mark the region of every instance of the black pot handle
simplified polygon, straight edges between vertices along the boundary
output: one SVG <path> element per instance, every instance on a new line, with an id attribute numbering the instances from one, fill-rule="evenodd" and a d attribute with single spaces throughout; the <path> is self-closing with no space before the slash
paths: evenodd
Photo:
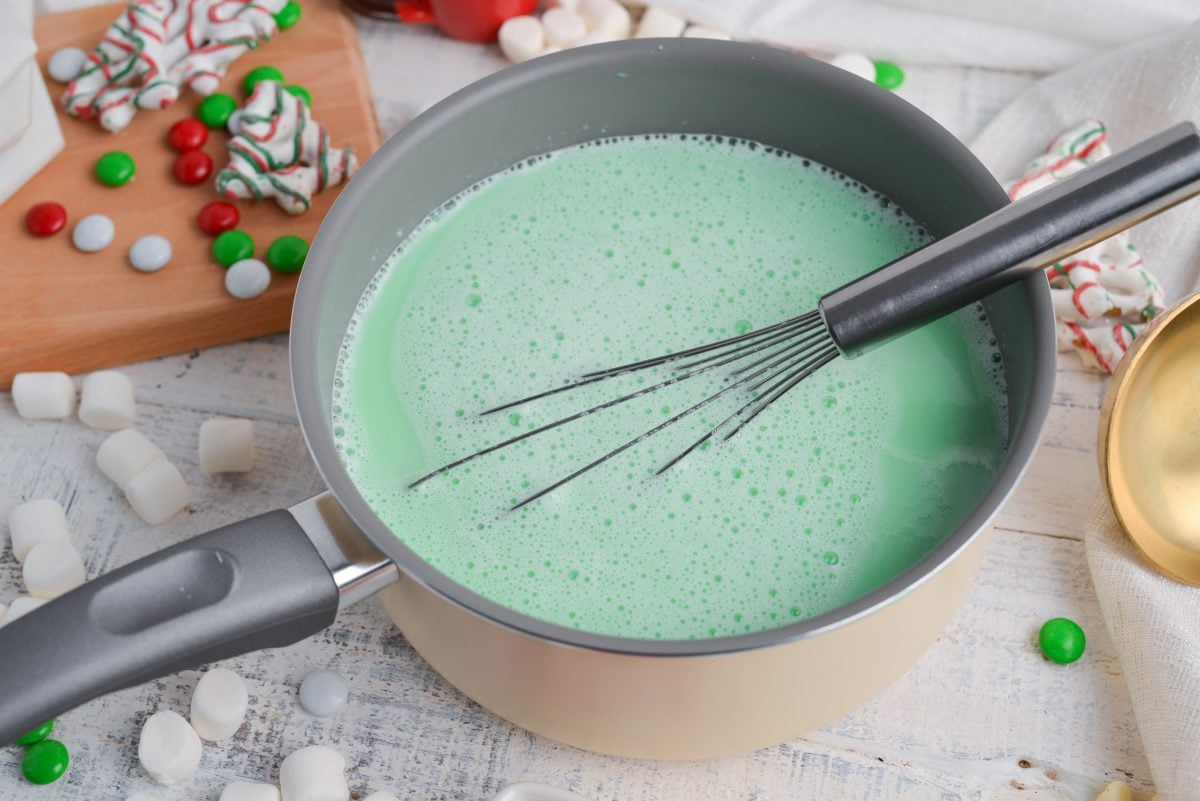
<path id="1" fill-rule="evenodd" d="M 93 698 L 174 672 L 255 650 L 292 644 L 331 625 L 340 606 L 371 593 L 398 577 L 395 566 L 364 540 L 328 493 L 290 510 L 277 510 L 209 532 L 146 557 L 89 582 L 0 629 L 0 744 L 10 743 L 29 730 Z"/>

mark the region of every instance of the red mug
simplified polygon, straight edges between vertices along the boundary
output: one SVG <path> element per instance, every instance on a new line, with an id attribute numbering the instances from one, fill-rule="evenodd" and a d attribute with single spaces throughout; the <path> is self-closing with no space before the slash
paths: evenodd
<path id="1" fill-rule="evenodd" d="M 394 0 L 395 15 L 403 22 L 414 24 L 436 24 L 441 31 L 454 38 L 466 41 L 483 42 L 495 40 L 501 24 L 511 17 L 530 14 L 536 9 L 539 0 Z"/>

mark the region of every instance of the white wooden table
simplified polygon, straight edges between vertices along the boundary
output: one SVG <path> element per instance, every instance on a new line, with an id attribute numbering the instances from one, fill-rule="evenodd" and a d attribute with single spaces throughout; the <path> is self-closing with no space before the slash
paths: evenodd
<path id="1" fill-rule="evenodd" d="M 823 801 L 1090 801 L 1108 780 L 1126 779 L 1141 793 L 1152 789 L 1120 666 L 1108 639 L 1084 560 L 1081 525 L 1098 490 L 1093 441 L 1103 382 L 1079 367 L 1073 356 L 1062 360 L 1048 431 L 1029 475 L 1002 513 L 979 577 L 963 608 L 921 662 L 874 702 L 807 737 L 741 757 L 694 763 L 639 762 L 600 756 L 550 742 L 500 721 L 459 694 L 420 660 L 373 601 L 349 610 L 327 631 L 288 649 L 249 655 L 227 663 L 250 680 L 250 720 L 230 744 L 207 745 L 200 772 L 182 788 L 156 788 L 136 763 L 137 734 L 144 717 L 161 707 L 185 713 L 198 672 L 189 671 L 107 697 L 61 717 L 56 731 L 74 757 L 68 778 L 46 789 L 20 780 L 18 749 L 0 749 L 0 799 L 30 801 L 123 799 L 136 790 L 152 790 L 165 801 L 216 798 L 223 784 L 236 778 L 274 782 L 282 756 L 310 742 L 334 745 L 346 756 L 354 796 L 385 788 L 402 798 L 483 801 L 510 782 L 528 778 L 568 787 L 595 801 L 694 801 L 698 799 L 819 799 Z M 294 420 L 284 337 L 280 336 L 129 366 L 140 396 L 138 426 L 163 447 L 195 491 L 190 511 L 160 529 L 144 526 L 94 465 L 95 449 L 105 435 L 74 422 L 31 423 L 18 419 L 7 395 L 0 397 L 0 520 L 12 505 L 30 497 L 54 497 L 64 504 L 91 577 L 217 525 L 300 500 L 322 488 Z M 360 30 L 382 125 L 389 134 L 438 97 L 502 65 L 495 51 L 385 24 L 363 23 Z M 901 93 L 965 139 L 1036 76 L 973 70 L 913 68 Z M 259 466 L 244 477 L 205 477 L 196 464 L 196 434 L 201 421 L 217 414 L 255 419 Z M 313 719 L 296 704 L 298 683 L 310 670 L 330 666 L 346 676 L 353 692 L 348 708 L 332 719 Z M 1085 659 L 1069 667 L 1050 665 L 1039 656 L 1033 639 L 1041 622 L 1059 614 L 1078 619 L 1089 635 Z M 20 587 L 19 568 L 6 546 L 0 556 L 0 600 L 11 597 Z"/>

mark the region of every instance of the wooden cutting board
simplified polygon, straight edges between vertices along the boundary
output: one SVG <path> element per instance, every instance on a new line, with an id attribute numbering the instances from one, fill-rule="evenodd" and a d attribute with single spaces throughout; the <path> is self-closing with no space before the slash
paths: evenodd
<path id="1" fill-rule="evenodd" d="M 72 374 L 286 330 L 297 277 L 274 274 L 267 293 L 250 301 L 235 300 L 224 290 L 224 271 L 211 257 L 211 239 L 194 222 L 200 208 L 217 197 L 212 181 L 190 187 L 176 182 L 170 170 L 177 154 L 166 145 L 167 131 L 176 120 L 192 115 L 201 98 L 189 90 L 171 109 L 139 112 L 129 127 L 114 135 L 95 124 L 59 114 L 67 147 L 59 156 L 0 208 L 0 389 L 8 388 L 15 372 L 58 369 Z M 379 135 L 354 25 L 334 0 L 302 0 L 302 21 L 232 64 L 220 88 L 242 102 L 241 79 L 251 68 L 268 63 L 280 68 L 288 83 L 303 85 L 312 95 L 315 120 L 327 124 L 333 146 L 351 144 L 361 163 L 379 146 Z M 37 17 L 35 28 L 40 68 L 57 49 L 71 44 L 90 51 L 125 7 L 120 3 Z M 241 227 L 255 239 L 257 258 L 264 259 L 267 246 L 280 235 L 295 234 L 310 240 L 338 192 L 336 187 L 317 194 L 310 210 L 293 218 L 270 201 L 240 203 Z M 69 234 L 75 222 L 94 211 L 109 214 L 117 225 L 113 245 L 98 253 L 85 254 L 72 247 Z M 134 241 L 146 234 L 161 234 L 171 240 L 175 252 L 171 263 L 157 273 L 143 274 L 128 265 L 128 250 Z M 93 165 L 100 155 L 115 148 L 129 152 L 138 164 L 135 180 L 121 188 L 106 187 L 94 177 Z M 51 238 L 34 238 L 24 226 L 27 208 L 40 201 L 61 202 L 68 210 L 67 228 Z M 214 173 L 227 164 L 225 131 L 212 131 L 205 149 L 214 159 Z M 46 79 L 56 102 L 64 87 Z"/>

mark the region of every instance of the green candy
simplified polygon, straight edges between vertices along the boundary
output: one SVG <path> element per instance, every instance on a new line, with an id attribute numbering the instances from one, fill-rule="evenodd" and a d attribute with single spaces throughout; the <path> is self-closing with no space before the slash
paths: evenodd
<path id="1" fill-rule="evenodd" d="M 230 94 L 218 92 L 207 97 L 197 106 L 196 117 L 208 127 L 212 129 L 224 128 L 228 119 L 237 108 L 237 102 Z"/>
<path id="2" fill-rule="evenodd" d="M 286 30 L 294 26 L 300 19 L 302 15 L 302 10 L 299 4 L 293 0 L 289 0 L 278 13 L 273 16 L 280 30 Z"/>
<path id="3" fill-rule="evenodd" d="M 15 741 L 17 745 L 29 746 L 45 739 L 53 729 L 55 724 L 55 720 L 51 720 L 31 730 L 20 737 Z"/>
<path id="4" fill-rule="evenodd" d="M 875 81 L 879 86 L 889 89 L 896 89 L 904 82 L 905 76 L 904 72 L 898 65 L 893 62 L 885 60 L 874 60 L 875 68 Z"/>
<path id="5" fill-rule="evenodd" d="M 238 228 L 220 233 L 214 240 L 212 246 L 212 253 L 217 262 L 223 266 L 228 267 L 241 260 L 253 256 L 254 250 L 254 243 L 250 235 Z"/>
<path id="6" fill-rule="evenodd" d="M 1061 664 L 1069 664 L 1079 659 L 1085 651 L 1086 639 L 1083 629 L 1075 622 L 1066 618 L 1054 618 L 1046 622 L 1041 628 L 1038 638 L 1039 645 L 1043 653 L 1048 659 Z"/>
<path id="7" fill-rule="evenodd" d="M 22 773 L 29 782 L 38 785 L 50 784 L 63 776 L 68 769 L 69 755 L 65 746 L 60 741 L 47 739 L 35 744 L 27 750 L 21 765 Z"/>
<path id="8" fill-rule="evenodd" d="M 94 168 L 95 174 L 100 181 L 106 185 L 115 187 L 124 185 L 132 179 L 136 172 L 136 166 L 134 160 L 127 152 L 115 150 L 106 153 L 97 160 Z"/>
<path id="9" fill-rule="evenodd" d="M 301 271 L 310 247 L 302 237 L 291 235 L 285 235 L 275 240 L 269 247 L 266 254 L 266 262 L 279 273 L 295 273 Z"/>
<path id="10" fill-rule="evenodd" d="M 311 108 L 312 104 L 312 99 L 310 93 L 303 86 L 295 85 L 285 86 L 285 91 L 301 99 L 305 104 Z"/>
<path id="11" fill-rule="evenodd" d="M 269 65 L 265 65 L 254 68 L 247 73 L 243 81 L 243 88 L 247 94 L 252 93 L 255 87 L 260 81 L 267 80 L 276 81 L 282 83 L 284 79 L 282 72 L 275 67 Z"/>

